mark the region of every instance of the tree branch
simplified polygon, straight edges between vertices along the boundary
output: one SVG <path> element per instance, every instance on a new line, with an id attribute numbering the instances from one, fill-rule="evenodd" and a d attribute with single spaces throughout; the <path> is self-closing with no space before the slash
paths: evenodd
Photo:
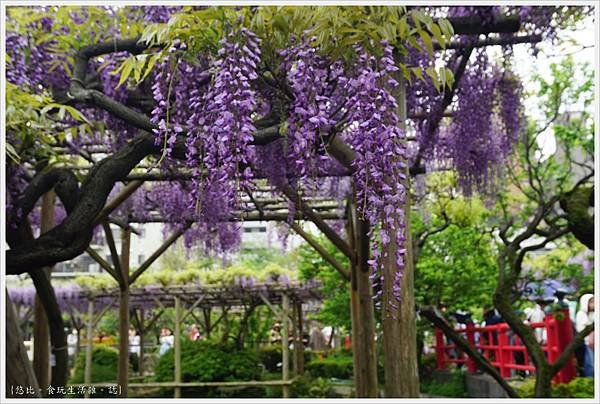
<path id="1" fill-rule="evenodd" d="M 508 384 L 493 365 L 474 347 L 468 342 L 448 324 L 446 320 L 440 315 L 434 307 L 428 306 L 426 307 L 420 308 L 419 313 L 429 320 L 435 326 L 439 328 L 443 331 L 447 338 L 453 340 L 457 346 L 471 358 L 481 370 L 485 372 L 495 379 L 511 398 L 520 398 L 519 394 L 515 391 L 513 387 Z"/>

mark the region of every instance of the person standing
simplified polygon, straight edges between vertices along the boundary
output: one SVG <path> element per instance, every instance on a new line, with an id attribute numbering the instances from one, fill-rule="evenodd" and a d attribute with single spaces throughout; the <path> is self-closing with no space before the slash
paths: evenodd
<path id="1" fill-rule="evenodd" d="M 130 328 L 128 340 L 129 340 L 129 359 L 132 364 L 133 371 L 138 373 L 139 369 L 140 343 L 140 337 L 133 328 Z"/>
<path id="2" fill-rule="evenodd" d="M 160 356 L 164 355 L 167 351 L 173 347 L 174 343 L 174 337 L 172 334 L 171 330 L 168 328 L 163 328 L 161 331 L 161 335 L 159 339 L 160 344 L 159 355 Z"/>
<path id="3" fill-rule="evenodd" d="M 581 296 L 579 303 L 579 309 L 576 316 L 576 331 L 579 333 L 587 326 L 594 322 L 594 294 L 585 294 Z M 583 365 L 583 377 L 594 377 L 594 332 L 591 332 L 586 338 L 584 342 L 585 347 Z"/>

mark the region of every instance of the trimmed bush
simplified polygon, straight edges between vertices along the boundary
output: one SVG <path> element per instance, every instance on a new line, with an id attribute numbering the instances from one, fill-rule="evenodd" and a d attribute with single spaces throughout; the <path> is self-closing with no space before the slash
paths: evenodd
<path id="1" fill-rule="evenodd" d="M 246 349 L 238 350 L 232 345 L 222 345 L 206 341 L 191 341 L 184 339 L 181 345 L 181 356 L 182 378 L 183 382 L 241 381 L 259 380 L 261 375 L 261 369 L 258 363 L 258 356 L 254 351 Z M 155 368 L 155 380 L 161 382 L 174 381 L 174 349 L 170 349 L 159 360 Z M 186 388 L 182 390 L 184 396 L 207 397 L 224 397 L 229 396 L 216 388 Z M 245 389 L 241 391 L 237 391 L 232 395 L 239 397 L 261 395 L 254 389 Z M 172 394 L 172 389 L 166 389 L 162 393 L 166 396 Z"/>
<path id="2" fill-rule="evenodd" d="M 594 398 L 594 378 L 589 377 L 579 377 L 574 379 L 570 382 L 565 384 L 553 384 L 551 388 L 552 397 L 557 398 Z M 531 377 L 526 380 L 517 390 L 519 394 L 522 398 L 533 398 L 535 389 L 535 378 Z"/>
<path id="3" fill-rule="evenodd" d="M 113 348 L 101 345 L 97 345 L 93 347 L 92 366 L 92 383 L 111 382 L 116 382 L 118 370 L 118 351 Z M 70 380 L 70 384 L 79 384 L 84 383 L 85 365 L 85 351 L 82 351 L 77 358 L 75 364 L 73 374 Z"/>
<path id="4" fill-rule="evenodd" d="M 308 362 L 305 367 L 312 377 L 319 378 L 317 377 L 328 378 L 348 379 L 352 378 L 353 370 L 353 360 L 352 355 L 344 352 L 336 352 L 322 359 L 318 358 L 315 358 Z"/>
<path id="5" fill-rule="evenodd" d="M 448 382 L 439 382 L 434 380 L 430 381 L 423 381 L 420 386 L 421 393 L 433 396 L 446 397 L 459 398 L 468 397 L 465 384 L 465 376 L 463 372 L 457 371 L 452 373 L 452 379 Z"/>
<path id="6" fill-rule="evenodd" d="M 282 362 L 282 348 L 280 344 L 269 344 L 261 347 L 258 354 L 260 363 L 264 366 L 267 372 L 281 372 L 281 367 L 276 366 Z M 311 351 L 305 349 L 304 354 L 304 364 L 308 363 L 312 358 Z M 294 351 L 290 349 L 290 363 L 294 354 Z"/>

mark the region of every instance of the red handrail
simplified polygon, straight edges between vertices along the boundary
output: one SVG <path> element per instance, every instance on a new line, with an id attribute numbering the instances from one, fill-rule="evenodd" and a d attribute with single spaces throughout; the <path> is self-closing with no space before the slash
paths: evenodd
<path id="1" fill-rule="evenodd" d="M 502 323 L 483 327 L 476 327 L 472 324 L 467 325 L 466 328 L 454 330 L 459 334 L 463 334 L 468 343 L 478 349 L 499 371 L 503 378 L 511 378 L 516 370 L 535 372 L 535 366 L 531 363 L 526 349 L 521 340 L 506 323 Z M 546 342 L 542 347 L 551 365 L 556 360 L 573 338 L 573 331 L 568 309 L 564 309 L 557 313 L 546 315 L 543 322 L 528 324 L 534 329 L 546 329 Z M 441 329 L 436 328 L 435 332 L 436 342 L 437 368 L 441 370 L 446 368 L 450 363 L 466 365 L 467 371 L 472 373 L 476 371 L 475 362 L 464 354 L 456 345 L 447 341 Z M 556 383 L 567 383 L 576 377 L 575 359 L 573 355 L 552 380 Z M 518 351 L 523 355 L 518 364 L 515 355 Z M 480 335 L 479 340 L 476 344 L 476 334 Z M 456 355 L 449 355 L 451 350 Z"/>

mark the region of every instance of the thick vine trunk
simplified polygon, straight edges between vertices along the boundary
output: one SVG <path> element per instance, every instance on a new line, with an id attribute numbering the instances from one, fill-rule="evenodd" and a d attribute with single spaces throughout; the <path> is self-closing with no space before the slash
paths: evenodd
<path id="1" fill-rule="evenodd" d="M 6 355 L 5 360 L 8 368 L 10 366 L 5 375 L 5 385 L 7 397 L 15 398 L 30 397 L 40 397 L 40 393 L 39 386 L 32 367 L 27 355 L 27 351 L 24 345 L 21 332 L 13 304 L 5 290 L 6 312 Z M 18 386 L 22 386 L 25 390 L 25 394 L 19 395 L 16 390 Z"/>

